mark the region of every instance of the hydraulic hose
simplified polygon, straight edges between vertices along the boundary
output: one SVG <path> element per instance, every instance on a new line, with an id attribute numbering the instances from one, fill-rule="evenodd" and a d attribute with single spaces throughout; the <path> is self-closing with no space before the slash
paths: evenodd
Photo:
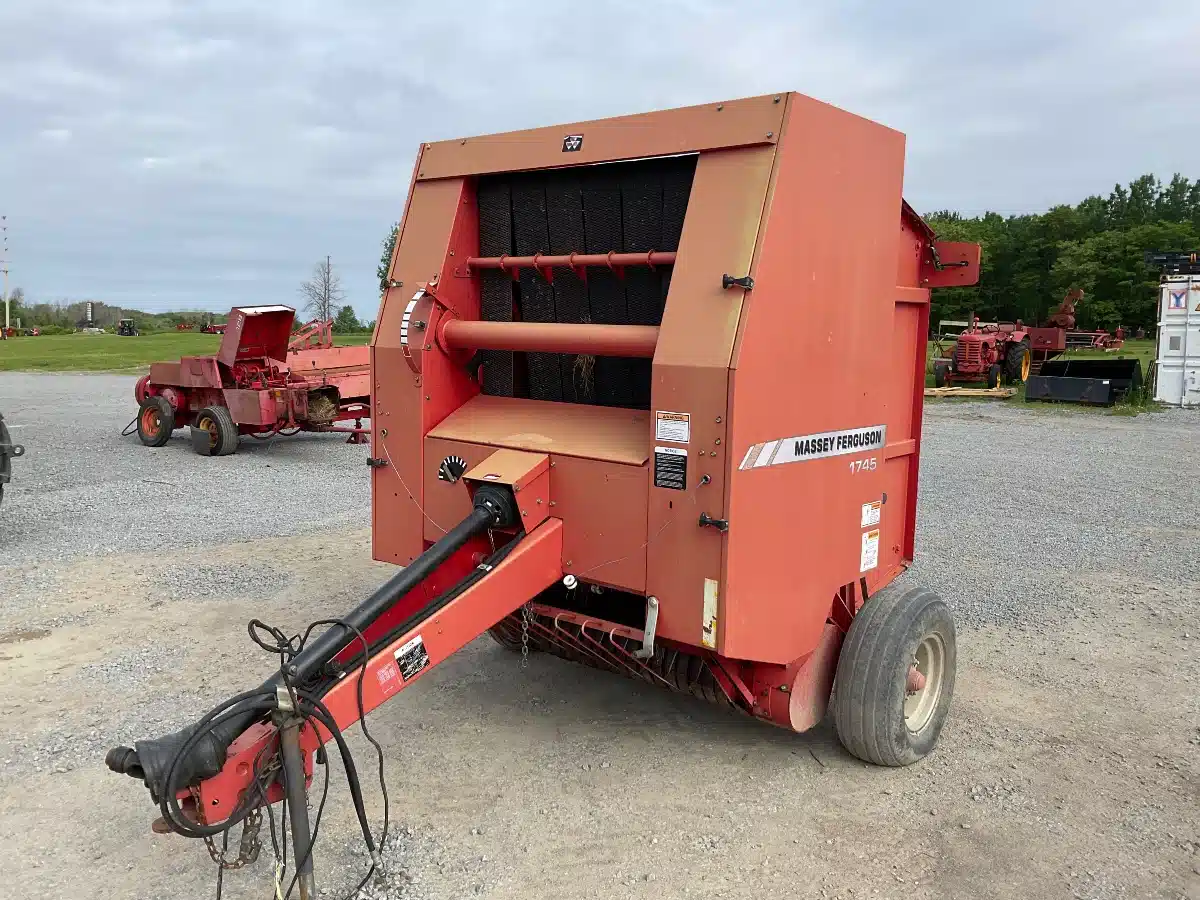
<path id="1" fill-rule="evenodd" d="M 169 803 L 176 791 L 218 774 L 224 766 L 229 745 L 270 710 L 261 700 L 272 697 L 284 682 L 284 672 L 279 672 L 257 689 L 232 698 L 198 723 L 159 738 L 135 742 L 134 747 L 115 747 L 105 757 L 109 769 L 143 780 L 156 802 Z M 320 674 L 321 669 L 348 645 L 357 632 L 365 631 L 379 616 L 428 577 L 474 537 L 494 527 L 507 527 L 518 519 L 515 501 L 505 486 L 481 485 L 476 491 L 472 513 L 341 619 L 346 624 L 333 626 L 315 638 L 286 665 L 287 681 L 299 687 Z"/>

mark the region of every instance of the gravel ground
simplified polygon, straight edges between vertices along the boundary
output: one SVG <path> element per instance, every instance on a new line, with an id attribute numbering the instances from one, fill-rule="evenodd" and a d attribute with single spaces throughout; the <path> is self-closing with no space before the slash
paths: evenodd
<path id="1" fill-rule="evenodd" d="M 162 448 L 143 448 L 135 435 L 121 437 L 121 431 L 138 410 L 133 400 L 134 378 L 118 376 L 7 374 L 0 376 L 0 408 L 15 439 L 27 445 L 27 455 L 14 463 L 14 480 L 4 498 L 5 515 L 0 518 L 0 542 L 7 564 L 44 564 L 90 554 L 149 553 L 253 539 L 258 536 L 296 534 L 316 529 L 366 525 L 369 521 L 369 478 L 366 445 L 347 445 L 340 435 L 303 434 L 269 441 L 242 440 L 236 455 L 208 459 L 191 452 L 187 429 L 182 429 Z"/>
<path id="2" fill-rule="evenodd" d="M 370 900 L 555 897 L 1068 898 L 1075 900 L 1200 899 L 1200 539 L 1195 451 L 1200 445 L 1200 414 L 1175 411 L 1132 418 L 943 402 L 926 413 L 916 572 L 949 599 L 959 624 L 959 677 L 953 712 L 937 753 L 903 771 L 867 767 L 842 752 L 828 722 L 799 737 L 636 683 L 535 654 L 525 667 L 485 638 L 475 642 L 370 716 L 371 731 L 386 748 L 391 821 L 384 878 L 363 892 Z M 367 450 L 324 435 L 243 447 L 234 457 L 201 460 L 180 438 L 156 452 L 118 434 L 133 412 L 129 377 L 0 375 L 0 409 L 27 449 L 0 512 L 0 668 L 7 683 L 0 710 L 0 866 L 23 897 L 211 897 L 215 872 L 202 846 L 148 831 L 154 813 L 144 789 L 103 769 L 105 748 L 177 727 L 270 670 L 271 662 L 244 635 L 252 615 L 290 629 L 350 606 L 395 570 L 369 560 Z M 344 896 L 367 867 L 337 761 L 317 855 L 324 896 Z M 225 877 L 226 898 L 270 895 L 270 845 L 259 863 Z M 382 819 L 372 751 L 357 729 L 350 734 L 373 823 Z"/>

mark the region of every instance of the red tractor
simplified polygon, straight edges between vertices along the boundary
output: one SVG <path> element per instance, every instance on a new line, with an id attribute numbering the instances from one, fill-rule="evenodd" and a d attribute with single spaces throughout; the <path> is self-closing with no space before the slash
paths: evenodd
<path id="1" fill-rule="evenodd" d="M 1030 375 L 1032 363 L 1031 330 L 1020 322 L 980 325 L 977 317 L 972 314 L 970 326 L 958 336 L 952 355 L 948 358 L 939 358 L 934 361 L 934 378 L 936 387 L 944 387 L 956 383 L 985 381 L 990 389 L 1003 384 L 1023 383 Z"/>

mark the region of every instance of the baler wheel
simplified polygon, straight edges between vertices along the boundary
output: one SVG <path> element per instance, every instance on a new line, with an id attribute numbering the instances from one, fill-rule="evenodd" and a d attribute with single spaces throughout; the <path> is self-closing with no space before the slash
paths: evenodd
<path id="1" fill-rule="evenodd" d="M 1007 384 L 1011 385 L 1025 382 L 1030 375 L 1031 363 L 1031 355 L 1029 341 L 1025 340 L 1010 349 L 1006 356 L 1004 364 L 1004 379 Z"/>
<path id="2" fill-rule="evenodd" d="M 499 645 L 512 652 L 520 652 L 522 644 L 519 627 L 512 616 L 501 621 L 488 630 L 488 635 Z M 531 640 L 528 646 L 531 652 L 535 649 Z"/>
<path id="3" fill-rule="evenodd" d="M 1000 385 L 1002 373 L 1002 368 L 999 363 L 991 365 L 987 373 L 987 387 L 992 390 Z"/>
<path id="4" fill-rule="evenodd" d="M 239 432 L 227 407 L 221 406 L 209 406 L 199 411 L 191 428 L 193 447 L 199 455 L 218 456 L 231 455 L 237 449 Z"/>
<path id="5" fill-rule="evenodd" d="M 174 410 L 170 403 L 162 396 L 150 396 L 141 401 L 137 422 L 137 431 L 140 441 L 145 445 L 151 447 L 163 447 L 170 439 L 174 429 Z"/>
<path id="6" fill-rule="evenodd" d="M 907 590 L 885 589 L 869 600 L 854 619 L 840 654 L 832 701 L 833 718 L 840 740 L 850 753 L 865 761 L 890 767 L 913 764 L 934 749 L 950 708 L 955 678 L 956 646 L 954 621 L 944 602 L 933 591 L 917 588 Z"/>

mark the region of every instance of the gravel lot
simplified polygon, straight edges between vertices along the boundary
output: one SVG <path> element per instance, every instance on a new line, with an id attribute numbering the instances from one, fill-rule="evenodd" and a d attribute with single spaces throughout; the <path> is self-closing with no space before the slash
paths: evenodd
<path id="1" fill-rule="evenodd" d="M 526 668 L 486 639 L 476 642 L 371 716 L 372 732 L 385 744 L 392 817 L 386 881 L 370 889 L 375 898 L 541 897 L 1089 898 L 1200 898 L 1200 482 L 1196 468 L 1200 414 L 1176 411 L 1127 417 L 943 402 L 927 410 L 916 572 L 952 604 L 961 629 L 955 708 L 937 753 L 904 771 L 868 768 L 841 751 L 828 723 L 798 737 L 635 683 L 534 654 Z M 154 813 L 144 789 L 103 769 L 106 747 L 173 728 L 268 672 L 272 663 L 244 635 L 252 615 L 289 628 L 348 607 L 395 570 L 370 561 L 367 450 L 326 435 L 244 445 L 232 458 L 202 459 L 180 438 L 156 451 L 118 433 L 133 414 L 132 377 L 0 375 L 0 411 L 27 451 L 0 508 L 0 659 L 7 687 L 0 706 L 0 865 L 7 875 L 0 897 L 212 897 L 216 872 L 198 843 L 148 832 Z M 337 765 L 317 855 L 319 885 L 341 897 L 366 867 Z M 258 864 L 225 877 L 226 898 L 270 895 L 269 845 Z M 382 819 L 370 748 L 356 731 L 352 736 L 373 821 Z"/>

